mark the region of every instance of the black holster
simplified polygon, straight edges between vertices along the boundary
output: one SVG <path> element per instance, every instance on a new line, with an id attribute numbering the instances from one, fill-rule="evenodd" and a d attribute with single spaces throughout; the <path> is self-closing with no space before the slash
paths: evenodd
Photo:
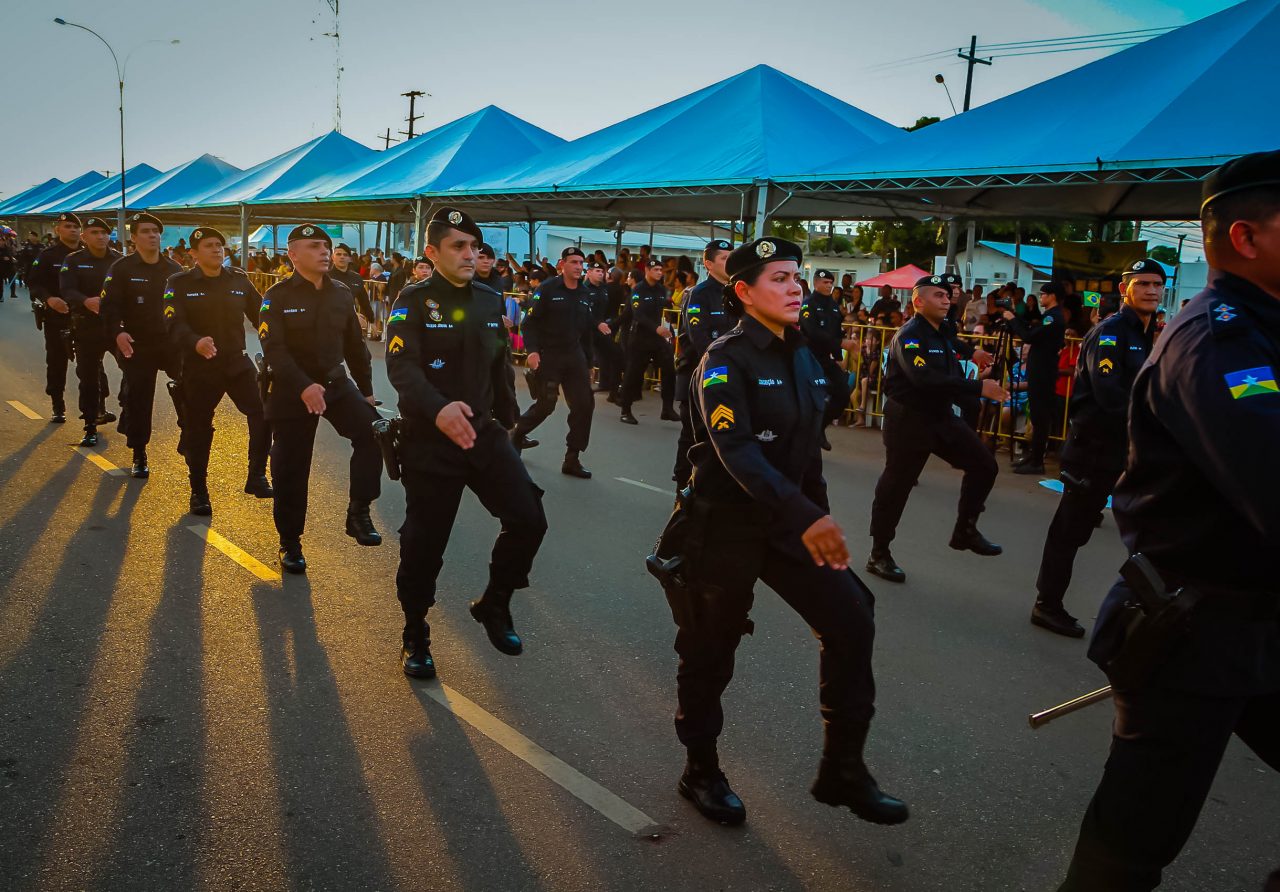
<path id="1" fill-rule="evenodd" d="M 399 480 L 401 476 L 401 465 L 399 453 L 399 448 L 402 441 L 403 421 L 399 416 L 391 419 L 379 418 L 372 423 L 372 428 L 375 440 L 379 446 L 389 479 L 393 481 Z"/>
<path id="2" fill-rule="evenodd" d="M 37 330 L 42 330 L 44 326 L 47 310 L 46 306 L 42 300 L 32 297 L 31 304 L 35 323 Z"/>
<path id="3" fill-rule="evenodd" d="M 272 376 L 268 365 L 263 354 L 259 352 L 254 356 L 254 363 L 257 370 L 257 382 L 261 400 L 264 406 L 266 406 L 271 388 Z"/>
<path id="4" fill-rule="evenodd" d="M 1103 667 L 1117 690 L 1127 690 L 1142 687 L 1168 657 L 1171 650 L 1189 627 L 1194 611 L 1204 594 L 1196 588 L 1181 587 L 1171 592 L 1149 561 L 1142 554 L 1135 554 L 1121 567 L 1121 574 L 1133 597 L 1113 622 L 1122 641 L 1117 652 Z"/>

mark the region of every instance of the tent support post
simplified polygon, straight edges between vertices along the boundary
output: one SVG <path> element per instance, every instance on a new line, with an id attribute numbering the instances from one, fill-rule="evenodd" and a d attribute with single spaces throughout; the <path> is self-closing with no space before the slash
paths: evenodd
<path id="1" fill-rule="evenodd" d="M 413 241 L 415 258 L 423 255 L 425 243 L 425 218 L 424 203 L 422 197 L 415 198 L 414 209 L 414 232 Z"/>
<path id="2" fill-rule="evenodd" d="M 953 218 L 947 225 L 947 234 L 946 263 L 944 272 L 953 273 L 957 272 L 958 226 L 958 221 Z"/>
<path id="3" fill-rule="evenodd" d="M 738 244 L 737 239 L 740 234 L 745 242 L 745 219 L 746 198 L 747 194 L 744 190 L 740 196 L 740 212 L 737 223 L 737 227 L 731 239 L 731 245 L 735 246 Z"/>
<path id="4" fill-rule="evenodd" d="M 250 217 L 248 205 L 241 202 L 240 208 L 241 250 L 240 267 L 246 270 L 250 270 L 249 253 L 250 249 L 249 242 L 249 223 Z"/>
<path id="5" fill-rule="evenodd" d="M 1016 286 L 1020 280 L 1021 266 L 1020 256 L 1021 250 L 1021 220 L 1015 221 L 1015 243 L 1014 262 L 1013 280 Z"/>
<path id="6" fill-rule="evenodd" d="M 529 240 L 529 261 L 534 264 L 536 255 L 536 223 L 530 211 L 527 217 Z"/>
<path id="7" fill-rule="evenodd" d="M 615 233 L 615 253 L 613 265 L 617 265 L 620 255 L 622 247 L 622 240 L 625 229 L 624 221 L 619 220 Z"/>
<path id="8" fill-rule="evenodd" d="M 278 226 L 273 224 L 272 227 L 272 239 L 273 257 L 279 257 L 278 238 Z"/>
<path id="9" fill-rule="evenodd" d="M 757 186 L 757 200 L 754 231 L 753 235 L 755 239 L 763 238 L 768 232 L 768 221 L 767 217 L 769 185 L 768 181 L 764 181 Z"/>
<path id="10" fill-rule="evenodd" d="M 358 250 L 361 257 L 365 252 L 365 224 L 362 222 L 357 224 L 358 230 Z"/>
<path id="11" fill-rule="evenodd" d="M 968 271 L 969 275 L 963 277 L 968 285 L 971 285 L 970 279 L 973 267 L 976 233 L 976 223 L 973 219 L 969 219 L 967 227 L 966 244 L 966 252 Z"/>

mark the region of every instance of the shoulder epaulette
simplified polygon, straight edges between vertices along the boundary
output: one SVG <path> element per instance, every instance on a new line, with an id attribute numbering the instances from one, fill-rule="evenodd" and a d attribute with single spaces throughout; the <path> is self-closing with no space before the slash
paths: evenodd
<path id="1" fill-rule="evenodd" d="M 744 330 L 740 328 L 736 327 L 712 342 L 707 348 L 707 352 L 729 344 L 733 339 L 743 334 Z"/>
<path id="2" fill-rule="evenodd" d="M 1249 327 L 1240 310 L 1228 301 L 1221 298 L 1215 298 L 1209 302 L 1207 314 L 1211 332 L 1215 338 L 1229 337 L 1245 332 Z"/>

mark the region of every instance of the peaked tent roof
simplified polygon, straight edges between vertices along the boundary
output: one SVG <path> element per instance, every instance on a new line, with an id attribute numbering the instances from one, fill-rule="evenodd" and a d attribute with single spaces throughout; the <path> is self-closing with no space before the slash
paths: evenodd
<path id="1" fill-rule="evenodd" d="M 929 274 L 924 270 L 913 264 L 908 264 L 899 268 L 856 283 L 861 286 L 872 287 L 878 287 L 886 285 L 896 289 L 911 289 L 918 280 Z"/>
<path id="2" fill-rule="evenodd" d="M 120 189 L 120 173 L 96 181 L 75 192 L 62 194 L 50 200 L 28 209 L 29 213 L 44 215 L 55 215 L 64 211 L 80 211 L 108 196 L 118 204 Z M 161 175 L 161 171 L 145 163 L 141 163 L 125 171 L 126 189 L 132 188 L 130 184 L 142 184 Z"/>
<path id="3" fill-rule="evenodd" d="M 229 174 L 240 173 L 240 169 L 206 153 L 149 179 L 138 181 L 127 179 L 125 201 L 127 208 L 146 208 L 162 206 L 195 193 L 206 191 L 214 184 L 225 180 Z M 108 210 L 119 205 L 119 195 L 103 197 L 82 207 L 86 210 Z"/>
<path id="4" fill-rule="evenodd" d="M 4 214 L 9 207 L 19 208 L 26 204 L 39 199 L 43 196 L 50 194 L 66 184 L 58 178 L 51 178 L 44 182 L 27 188 L 0 202 L 0 214 Z"/>
<path id="5" fill-rule="evenodd" d="M 218 205 L 232 205 L 253 200 L 266 200 L 295 192 L 307 192 L 309 183 L 323 179 L 333 172 L 367 159 L 376 152 L 336 131 L 331 131 L 227 178 L 200 193 L 195 192 L 169 202 L 169 206 L 204 207 Z"/>
<path id="6" fill-rule="evenodd" d="M 832 181 L 848 181 L 849 191 L 905 189 L 979 213 L 1152 219 L 1197 216 L 1199 181 L 1217 165 L 1245 153 L 1274 149 L 1280 141 L 1273 117 L 1257 110 L 1280 106 L 1280 80 L 1275 78 L 1271 58 L 1280 37 L 1280 0 L 1249 0 L 1163 35 L 912 134 L 889 151 L 853 154 L 829 166 L 820 175 L 808 170 L 794 180 L 830 190 Z M 1017 189 L 1023 186 L 1061 186 L 1053 191 Z M 1011 130 L 1009 121 L 1036 123 Z"/>
<path id="7" fill-rule="evenodd" d="M 6 205 L 6 213 L 14 215 L 20 215 L 32 213 L 37 208 L 76 194 L 108 179 L 106 176 L 97 170 L 90 170 L 52 190 L 31 197 L 20 202 L 15 201 L 10 204 Z"/>

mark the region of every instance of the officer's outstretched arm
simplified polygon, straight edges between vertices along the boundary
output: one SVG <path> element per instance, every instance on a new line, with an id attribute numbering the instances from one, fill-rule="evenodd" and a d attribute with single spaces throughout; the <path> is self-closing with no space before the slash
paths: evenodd
<path id="1" fill-rule="evenodd" d="M 390 381 L 398 393 L 400 410 L 406 416 L 433 424 L 441 409 L 452 402 L 428 381 L 421 365 L 421 341 L 424 324 L 421 311 L 421 303 L 411 291 L 401 295 L 396 301 L 388 317 L 386 334 L 387 340 L 386 366 Z"/>
<path id="2" fill-rule="evenodd" d="M 721 462 L 732 477 L 752 498 L 773 510 L 791 528 L 802 532 L 827 513 L 804 494 L 800 486 L 789 479 L 768 462 L 754 435 L 746 397 L 746 376 L 723 351 L 713 350 L 704 356 L 699 366 L 697 383 L 700 411 L 712 445 Z"/>

